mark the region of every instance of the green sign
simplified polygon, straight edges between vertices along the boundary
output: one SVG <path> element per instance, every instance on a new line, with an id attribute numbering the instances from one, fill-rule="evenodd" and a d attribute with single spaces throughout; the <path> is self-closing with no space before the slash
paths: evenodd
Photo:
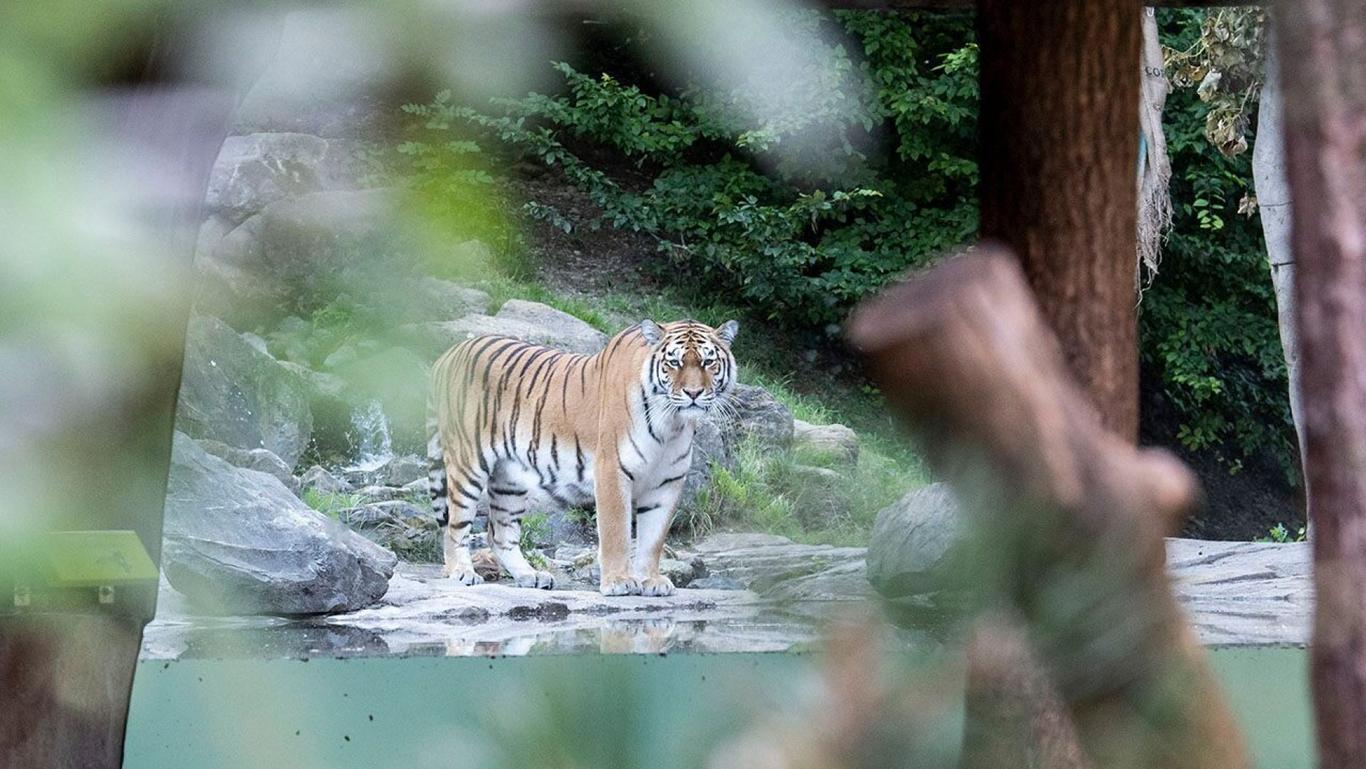
<path id="1" fill-rule="evenodd" d="M 129 530 L 109 530 L 105 531 L 72 531 L 46 533 L 38 540 L 37 555 L 47 581 L 52 587 L 67 588 L 124 585 L 157 581 L 158 571 L 136 533 Z"/>

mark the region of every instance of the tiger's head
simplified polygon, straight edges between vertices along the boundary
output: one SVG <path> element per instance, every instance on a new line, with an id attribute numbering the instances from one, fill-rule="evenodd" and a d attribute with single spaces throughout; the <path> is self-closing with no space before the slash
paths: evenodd
<path id="1" fill-rule="evenodd" d="M 727 321 L 716 328 L 695 321 L 687 320 L 660 325 L 647 318 L 639 323 L 640 333 L 651 350 L 645 373 L 648 387 L 656 394 L 666 395 L 671 408 L 682 416 L 696 417 L 722 403 L 735 384 L 737 373 L 731 345 L 740 328 L 736 320 Z"/>

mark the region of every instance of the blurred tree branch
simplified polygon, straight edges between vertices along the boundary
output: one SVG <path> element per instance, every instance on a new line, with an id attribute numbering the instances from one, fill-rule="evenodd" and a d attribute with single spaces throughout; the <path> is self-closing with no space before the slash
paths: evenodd
<path id="1" fill-rule="evenodd" d="M 918 434 L 934 469 L 950 480 L 969 511 L 999 549 L 999 580 L 983 589 L 1024 620 L 1030 643 L 1075 723 L 1083 749 L 1096 767 L 1207 769 L 1249 766 L 1239 732 L 1170 590 L 1165 568 L 1164 533 L 1197 502 L 1197 490 L 1190 472 L 1163 451 L 1141 450 L 1101 427 L 1099 416 L 1069 377 L 1057 341 L 1046 328 L 1013 255 L 1003 246 L 985 245 L 893 288 L 860 309 L 851 326 L 851 338 L 869 358 L 871 370 L 894 406 Z"/>

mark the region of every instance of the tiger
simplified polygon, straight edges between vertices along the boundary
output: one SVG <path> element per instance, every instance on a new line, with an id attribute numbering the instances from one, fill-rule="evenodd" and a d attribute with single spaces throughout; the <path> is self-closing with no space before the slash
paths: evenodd
<path id="1" fill-rule="evenodd" d="M 479 335 L 451 347 L 434 363 L 428 414 L 431 505 L 442 530 L 443 576 L 468 586 L 484 582 L 474 569 L 469 544 L 477 503 L 488 498 L 488 545 L 498 566 L 520 587 L 554 589 L 555 576 L 530 564 L 520 546 L 522 521 L 538 491 L 562 507 L 595 504 L 601 593 L 608 596 L 673 594 L 675 586 L 660 570 L 661 553 L 692 462 L 693 438 L 697 420 L 712 411 L 726 408 L 736 382 L 737 366 L 731 348 L 740 326 L 734 319 L 715 327 L 689 319 L 661 325 L 647 318 L 617 334 L 596 355 L 575 354 L 505 336 Z M 630 551 L 633 523 L 635 532 L 634 559 Z"/>

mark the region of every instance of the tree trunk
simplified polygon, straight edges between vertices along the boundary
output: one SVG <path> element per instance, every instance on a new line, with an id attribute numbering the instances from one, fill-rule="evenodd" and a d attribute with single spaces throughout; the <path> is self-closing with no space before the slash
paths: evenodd
<path id="1" fill-rule="evenodd" d="M 1141 32 L 1141 6 L 1135 0 L 981 0 L 977 17 L 981 59 L 981 232 L 984 237 L 1003 240 L 1017 252 L 1047 321 L 1060 340 L 1069 367 L 1099 410 L 1105 426 L 1131 440 L 1136 439 L 1138 419 L 1138 366 L 1134 268 L 1138 203 L 1134 180 L 1138 145 Z"/>
<path id="2" fill-rule="evenodd" d="M 1260 98 L 1258 119 L 1252 162 L 1255 188 L 1277 305 L 1278 323 L 1288 375 L 1290 405 L 1301 459 L 1304 455 L 1303 407 L 1300 392 L 1300 353 L 1294 325 L 1294 298 L 1293 291 L 1295 267 L 1291 245 L 1291 216 L 1289 186 L 1286 176 L 1284 134 L 1279 68 L 1273 22 L 1265 56 L 1265 79 Z"/>
<path id="3" fill-rule="evenodd" d="M 931 466 L 951 482 L 981 540 L 994 544 L 986 601 L 998 601 L 1023 618 L 1031 644 L 1071 716 L 1086 756 L 1099 769 L 1236 769 L 1250 765 L 1237 728 L 1169 586 L 1163 537 L 1192 506 L 1198 494 L 1192 474 L 1164 451 L 1135 449 L 1128 437 L 1108 432 L 1068 374 L 1056 339 L 1048 331 L 1010 252 L 987 244 L 893 288 L 860 309 L 850 326 L 851 339 L 868 357 L 873 377 L 920 438 Z"/>
<path id="4" fill-rule="evenodd" d="M 1321 766 L 1327 769 L 1366 767 L 1366 0 L 1302 0 L 1284 4 L 1276 18 L 1285 86 L 1285 132 L 1292 217 L 1292 242 L 1297 270 L 1294 289 L 1296 332 L 1300 347 L 1307 498 L 1313 536 L 1317 606 L 1311 662 Z"/>
<path id="5" fill-rule="evenodd" d="M 983 618 L 973 629 L 966 649 L 967 667 L 963 751 L 960 761 L 960 769 L 999 769 L 1003 767 L 1022 769 L 1090 769 L 1091 764 L 1083 754 L 1071 717 L 1054 684 L 1031 647 L 1027 632 L 1013 617 L 999 614 Z"/>

